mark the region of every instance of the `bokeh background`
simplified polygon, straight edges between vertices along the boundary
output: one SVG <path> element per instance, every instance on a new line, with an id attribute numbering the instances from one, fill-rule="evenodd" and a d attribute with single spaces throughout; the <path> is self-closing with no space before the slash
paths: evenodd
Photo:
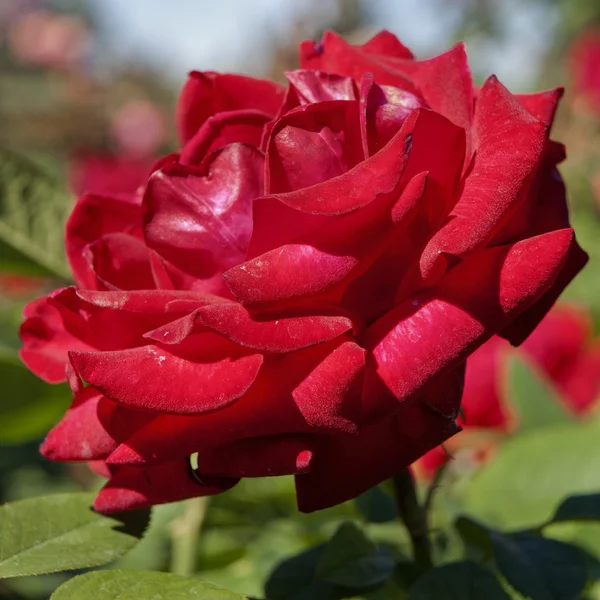
<path id="1" fill-rule="evenodd" d="M 565 142 L 569 157 L 560 170 L 567 181 L 575 231 L 592 260 L 563 296 L 590 313 L 596 336 L 600 325 L 600 3 L 587 0 L 252 0 L 61 0 L 0 0 L 0 147 L 27 157 L 73 195 L 91 178 L 102 178 L 120 168 L 121 177 L 136 177 L 158 156 L 175 148 L 173 116 L 176 97 L 188 71 L 195 69 L 239 72 L 282 80 L 283 71 L 296 68 L 296 46 L 301 39 L 319 38 L 325 29 L 334 29 L 350 40 L 361 43 L 382 27 L 392 31 L 421 58 L 435 55 L 461 39 L 466 41 L 475 80 L 480 83 L 493 72 L 514 92 L 561 86 L 567 89 L 552 138 Z M 16 356 L 20 315 L 25 301 L 65 283 L 13 249 L 0 235 L 0 502 L 51 492 L 92 488 L 100 485 L 84 466 L 51 464 L 37 455 L 38 442 L 70 402 L 66 388 L 45 386 L 21 366 Z M 359 501 L 309 516 L 296 515 L 292 482 L 285 479 L 246 482 L 212 502 L 199 549 L 198 568 L 204 578 L 242 592 L 260 595 L 266 574 L 280 559 L 325 539 L 342 518 L 369 511 L 376 502 L 378 514 L 386 511 L 386 496 L 366 496 Z M 171 540 L 184 507 L 175 505 L 156 510 L 147 539 L 117 567 L 169 570 Z M 0 584 L 0 598 L 43 599 L 70 574 L 17 579 Z M 403 539 L 402 531 L 392 524 L 369 524 L 375 539 Z M 453 540 L 446 540 L 446 552 L 451 552 Z"/>

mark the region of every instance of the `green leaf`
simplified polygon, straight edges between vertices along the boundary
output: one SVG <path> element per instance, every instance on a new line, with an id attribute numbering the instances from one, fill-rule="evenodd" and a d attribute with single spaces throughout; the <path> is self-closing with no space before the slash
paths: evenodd
<path id="1" fill-rule="evenodd" d="M 393 498 L 379 486 L 374 486 L 356 498 L 355 501 L 361 513 L 367 521 L 374 523 L 383 523 L 393 521 L 397 518 L 397 509 Z"/>
<path id="2" fill-rule="evenodd" d="M 315 579 L 315 572 L 322 556 L 325 547 L 321 545 L 310 549 L 302 553 L 281 562 L 271 574 L 265 586 L 265 592 L 268 600 L 334 600 L 345 596 L 335 584 Z"/>
<path id="3" fill-rule="evenodd" d="M 46 433 L 50 427 L 56 423 L 70 404 L 71 394 L 67 384 L 51 385 L 44 382 L 31 373 L 21 362 L 15 352 L 2 351 L 0 355 L 0 380 L 2 384 L 2 402 L 0 402 L 0 445 L 21 444 L 35 440 Z"/>
<path id="4" fill-rule="evenodd" d="M 58 588 L 51 597 L 51 600 L 81 600 L 85 598 L 96 600 L 243 600 L 247 597 L 195 579 L 166 573 L 155 572 L 106 570 L 88 573 L 74 577 Z"/>
<path id="5" fill-rule="evenodd" d="M 0 530 L 2 534 L 0 546 L 0 578 L 39 574 L 90 567 L 106 564 L 123 555 L 137 543 L 148 523 L 150 511 L 131 511 L 107 517 L 90 510 L 94 494 L 74 493 L 38 497 L 7 504 L 0 507 Z"/>
<path id="6" fill-rule="evenodd" d="M 597 492 L 600 488 L 600 454 L 598 450 L 598 439 L 600 435 L 600 418 L 584 423 L 572 423 L 535 430 L 508 440 L 501 446 L 495 457 L 468 482 L 462 494 L 463 510 L 473 518 L 509 529 L 528 529 L 550 520 L 562 500 L 570 495 Z"/>
<path id="7" fill-rule="evenodd" d="M 588 576 L 585 554 L 574 547 L 555 540 L 547 539 L 538 535 L 522 533 L 511 535 L 504 535 L 493 532 L 492 539 L 494 554 L 498 567 L 507 581 L 514 589 L 533 600 L 575 600 L 586 585 Z"/>
<path id="8" fill-rule="evenodd" d="M 481 566 L 471 561 L 462 561 L 447 564 L 427 572 L 417 581 L 410 591 L 409 600 L 431 600 L 435 599 L 452 600 L 510 600 L 493 573 Z"/>
<path id="9" fill-rule="evenodd" d="M 521 433 L 537 428 L 568 422 L 571 418 L 561 402 L 551 383 L 540 376 L 532 365 L 514 352 L 508 358 L 507 380 L 508 396 L 518 415 L 519 431 Z"/>
<path id="10" fill-rule="evenodd" d="M 63 186 L 53 180 L 27 160 L 5 151 L 0 151 L 0 242 L 17 251 L 9 257 L 11 264 L 21 255 L 32 262 L 61 277 L 70 278 L 70 272 L 64 254 L 64 225 L 73 205 L 72 199 Z"/>
<path id="11" fill-rule="evenodd" d="M 316 576 L 320 579 L 342 586 L 356 588 L 364 588 L 381 585 L 391 576 L 395 566 L 395 561 L 391 551 L 384 547 L 377 548 L 354 523 L 348 522 L 341 525 L 330 541 L 325 546 L 323 553 L 316 570 Z"/>
<path id="12" fill-rule="evenodd" d="M 461 516 L 456 521 L 454 525 L 460 536 L 467 547 L 476 549 L 485 557 L 490 557 L 492 554 L 492 542 L 491 537 L 493 530 L 478 522 L 467 517 Z"/>
<path id="13" fill-rule="evenodd" d="M 561 503 L 552 519 L 552 522 L 577 521 L 600 521 L 600 493 L 595 494 L 580 495 L 568 497 Z"/>

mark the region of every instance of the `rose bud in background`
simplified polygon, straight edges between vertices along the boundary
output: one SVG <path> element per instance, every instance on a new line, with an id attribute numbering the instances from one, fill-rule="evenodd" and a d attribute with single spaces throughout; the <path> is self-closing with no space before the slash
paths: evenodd
<path id="1" fill-rule="evenodd" d="M 345 501 L 398 472 L 456 433 L 466 359 L 495 334 L 517 345 L 524 342 L 587 260 L 569 224 L 563 183 L 555 166 L 565 157 L 562 146 L 548 138 L 561 90 L 514 96 L 492 75 L 475 94 L 463 45 L 421 62 L 391 34 L 383 31 L 361 46 L 352 46 L 333 33 L 300 47 L 301 69 L 287 73 L 288 86 L 238 75 L 192 72 L 183 90 L 176 113 L 182 149 L 156 164 L 144 186 L 135 195 L 86 194 L 77 202 L 66 229 L 66 247 L 76 284 L 30 303 L 26 308 L 21 356 L 31 370 L 49 382 L 69 381 L 74 395 L 73 405 L 45 440 L 41 452 L 53 460 L 90 461 L 110 478 L 94 503 L 97 510 L 110 512 L 222 492 L 243 478 L 294 474 L 300 510 L 312 511 Z"/>
<path id="2" fill-rule="evenodd" d="M 568 411 L 579 418 L 583 418 L 595 408 L 600 397 L 600 340 L 592 338 L 592 319 L 585 309 L 575 305 L 561 304 L 551 310 L 538 327 L 517 351 L 556 391 L 560 400 Z M 506 434 L 519 429 L 519 418 L 512 409 L 506 378 L 509 360 L 514 351 L 502 337 L 494 336 L 474 353 L 467 361 L 462 407 L 464 415 L 461 424 L 465 431 L 451 440 L 446 449 L 439 447 L 426 454 L 415 465 L 416 472 L 426 478 L 432 477 L 436 470 L 454 454 L 466 448 L 475 459 L 485 458 L 498 440 Z M 481 434 L 469 436 L 467 432 Z"/>

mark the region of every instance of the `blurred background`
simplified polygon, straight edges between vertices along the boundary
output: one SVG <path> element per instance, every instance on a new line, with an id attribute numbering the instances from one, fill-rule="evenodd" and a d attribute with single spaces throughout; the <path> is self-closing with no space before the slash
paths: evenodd
<path id="1" fill-rule="evenodd" d="M 283 71 L 296 68 L 296 48 L 300 39 L 318 39 L 324 30 L 332 28 L 353 42 L 364 41 L 381 28 L 392 30 L 420 59 L 441 52 L 460 39 L 466 41 L 475 80 L 480 83 L 493 72 L 514 92 L 561 86 L 567 88 L 552 138 L 565 142 L 569 155 L 561 170 L 567 181 L 574 225 L 582 245 L 591 256 L 591 263 L 569 288 L 564 296 L 591 314 L 595 336 L 600 326 L 600 3 L 587 0 L 252 0 L 170 0 L 0 0 L 0 147 L 28 157 L 34 165 L 54 176 L 67 193 L 75 194 L 86 178 L 101 177 L 110 169 L 121 169 L 121 178 L 144 170 L 156 157 L 175 148 L 173 115 L 176 98 L 189 70 L 233 71 L 281 80 Z M 98 485 L 84 466 L 51 464 L 37 456 L 39 442 L 70 401 L 65 387 L 44 385 L 21 366 L 16 356 L 20 315 L 25 302 L 58 286 L 62 281 L 0 238 L 0 502 L 56 491 L 79 489 Z M 296 509 L 290 480 L 252 481 L 213 501 L 198 561 L 207 579 L 259 596 L 264 575 L 283 554 L 290 554 L 326 538 L 342 517 L 355 514 L 362 506 L 350 503 L 316 515 L 288 518 Z M 119 565 L 128 568 L 169 569 L 169 527 L 182 508 L 176 505 L 156 510 L 148 539 Z M 31 579 L 25 578 L 2 584 L 0 598 L 45 599 L 66 574 Z M 402 536 L 401 532 L 373 524 L 374 536 Z"/>

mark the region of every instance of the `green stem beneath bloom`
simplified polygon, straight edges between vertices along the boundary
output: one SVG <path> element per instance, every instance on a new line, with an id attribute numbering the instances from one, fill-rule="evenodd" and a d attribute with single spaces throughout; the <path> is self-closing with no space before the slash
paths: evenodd
<path id="1" fill-rule="evenodd" d="M 171 561 L 171 572 L 178 575 L 189 576 L 195 573 L 197 563 L 199 538 L 209 501 L 209 496 L 193 498 L 186 501 L 183 514 L 174 520 L 171 524 L 172 552 Z"/>
<path id="2" fill-rule="evenodd" d="M 414 559 L 418 566 L 424 571 L 431 569 L 433 565 L 430 541 L 428 535 L 427 515 L 424 507 L 420 505 L 418 501 L 414 479 L 410 471 L 407 467 L 392 478 L 399 515 L 406 527 L 410 536 Z"/>

